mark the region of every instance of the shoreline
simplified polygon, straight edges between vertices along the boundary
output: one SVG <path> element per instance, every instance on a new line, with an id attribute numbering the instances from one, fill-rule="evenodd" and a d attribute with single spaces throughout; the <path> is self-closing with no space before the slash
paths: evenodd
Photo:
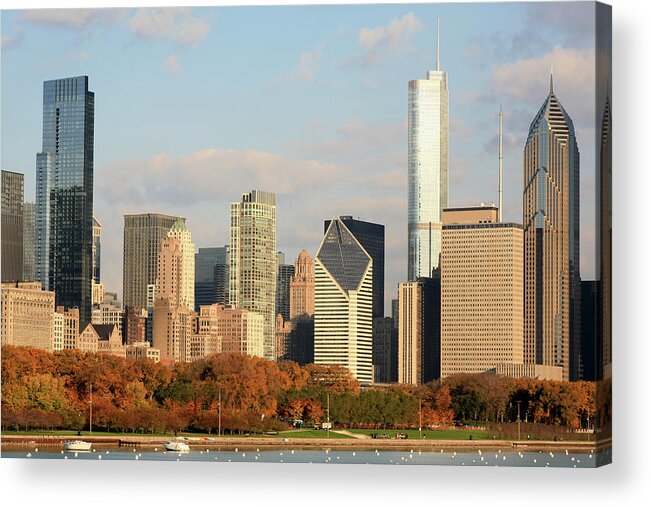
<path id="1" fill-rule="evenodd" d="M 246 450 L 257 449 L 267 450 L 280 448 L 302 450 L 324 449 L 391 450 L 399 451 L 417 449 L 423 451 L 464 450 L 515 450 L 527 452 L 568 451 L 581 451 L 590 452 L 611 448 L 611 439 L 596 441 L 560 441 L 474 440 L 450 440 L 342 439 L 251 437 L 216 437 L 212 440 L 206 440 L 202 437 L 179 437 L 195 448 L 227 451 L 238 449 Z M 100 445 L 131 448 L 156 447 L 174 438 L 162 436 L 93 436 L 89 435 L 77 436 L 51 435 L 0 435 L 1 449 L 28 446 L 61 447 L 65 441 L 80 439 Z"/>

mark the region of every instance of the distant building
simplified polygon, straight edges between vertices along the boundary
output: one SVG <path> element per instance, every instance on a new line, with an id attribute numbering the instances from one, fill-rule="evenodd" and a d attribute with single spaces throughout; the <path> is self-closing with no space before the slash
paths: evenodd
<path id="1" fill-rule="evenodd" d="M 169 231 L 177 220 L 186 220 L 181 217 L 152 213 L 124 215 L 124 229 L 123 278 L 124 306 L 147 308 L 148 286 L 156 283 L 158 264 L 158 258 L 161 240 L 167 236 Z"/>
<path id="2" fill-rule="evenodd" d="M 282 314 L 283 320 L 288 321 L 290 318 L 290 282 L 295 273 L 295 266 L 290 264 L 285 264 L 285 255 L 281 252 L 277 252 L 277 269 L 276 292 L 276 307 L 275 314 Z"/>
<path id="3" fill-rule="evenodd" d="M 521 225 L 513 223 L 497 223 L 497 208 L 480 206 L 444 211 L 441 268 L 441 378 L 460 373 L 482 373 L 500 364 L 523 364 L 523 234 Z"/>
<path id="4" fill-rule="evenodd" d="M 80 314 L 77 308 L 66 309 L 61 306 L 56 307 L 56 312 L 63 317 L 63 349 L 76 349 L 80 348 L 79 344 L 80 328 Z M 60 321 L 61 317 L 56 318 Z"/>
<path id="5" fill-rule="evenodd" d="M 515 378 L 529 378 L 538 380 L 563 381 L 563 368 L 544 365 L 508 363 L 497 365 L 486 372 L 508 377 Z"/>
<path id="6" fill-rule="evenodd" d="M 393 318 L 389 317 L 382 317 L 374 319 L 373 357 L 374 379 L 374 383 L 386 383 L 397 382 L 398 337 L 398 330 L 395 328 Z"/>
<path id="7" fill-rule="evenodd" d="M 23 281 L 34 281 L 35 277 L 35 203 L 25 202 L 23 206 Z"/>
<path id="8" fill-rule="evenodd" d="M 440 350 L 441 346 L 440 323 L 440 282 L 438 278 L 428 278 L 422 277 L 416 281 L 399 283 L 398 342 L 398 352 L 397 356 L 398 370 L 398 383 L 421 384 L 441 377 Z"/>
<path id="9" fill-rule="evenodd" d="M 1 174 L 2 178 L 1 217 L 1 276 L 2 282 L 15 282 L 23 280 L 23 238 L 24 218 L 23 214 L 24 196 L 24 174 L 2 170 Z"/>
<path id="10" fill-rule="evenodd" d="M 96 283 L 94 280 L 92 283 L 92 297 L 93 307 L 104 303 L 105 295 L 105 287 L 103 283 Z"/>
<path id="11" fill-rule="evenodd" d="M 161 360 L 168 362 L 182 362 L 191 361 L 192 357 L 191 350 L 191 343 L 194 332 L 194 319 L 197 313 L 187 308 L 171 304 L 169 298 L 164 297 L 156 299 L 154 310 L 153 329 L 153 347 L 160 350 Z"/>
<path id="12" fill-rule="evenodd" d="M 179 247 L 182 258 L 178 290 L 179 298 L 179 304 L 193 310 L 195 306 L 194 303 L 195 278 L 195 246 L 190 232 L 186 225 L 184 220 L 179 219 L 173 225 L 168 233 L 168 237 L 176 239 L 179 243 Z"/>
<path id="13" fill-rule="evenodd" d="M 244 193 L 240 202 L 232 202 L 230 208 L 230 258 L 229 281 L 229 304 L 238 309 L 247 310 L 262 315 L 264 319 L 264 358 L 274 361 L 276 356 L 275 350 L 276 284 L 277 277 L 276 268 L 276 197 L 274 193 L 254 190 L 249 193 Z"/>
<path id="14" fill-rule="evenodd" d="M 146 310 L 135 307 L 125 307 L 123 314 L 122 332 L 123 342 L 125 345 L 129 345 L 146 341 L 146 323 L 148 314 Z"/>
<path id="15" fill-rule="evenodd" d="M 284 320 L 282 314 L 278 313 L 276 317 L 275 329 L 276 337 L 276 360 L 285 360 L 289 354 L 290 348 L 290 339 L 292 328 L 291 322 Z"/>
<path id="16" fill-rule="evenodd" d="M 582 362 L 580 379 L 588 381 L 595 381 L 600 379 L 601 369 L 603 360 L 602 355 L 603 351 L 602 336 L 601 294 L 601 282 L 593 280 L 589 281 L 582 280 L 581 285 L 581 354 Z"/>
<path id="17" fill-rule="evenodd" d="M 84 352 L 95 353 L 120 357 L 126 357 L 126 351 L 116 325 L 114 324 L 88 324 L 84 330 L 80 335 L 79 340 L 79 348 Z"/>
<path id="18" fill-rule="evenodd" d="M 260 357 L 264 357 L 264 316 L 245 310 L 232 308 L 219 305 L 201 306 L 199 319 L 202 323 L 199 328 L 206 334 L 210 334 L 217 337 L 221 337 L 221 352 L 244 354 Z"/>
<path id="19" fill-rule="evenodd" d="M 295 261 L 294 272 L 290 282 L 290 307 L 289 318 L 292 320 L 301 316 L 313 317 L 314 313 L 314 293 L 315 289 L 314 268 L 314 262 L 307 251 L 303 249 Z"/>
<path id="20" fill-rule="evenodd" d="M 578 380 L 580 367 L 580 174 L 579 152 L 572 120 L 555 95 L 552 81 L 550 81 L 550 92 L 531 124 L 524 150 L 523 226 L 524 230 L 524 363 L 563 367 L 563 380 Z"/>
<path id="21" fill-rule="evenodd" d="M 328 228 L 317 253 L 315 263 L 314 362 L 318 364 L 340 365 L 348 369 L 354 377 L 364 384 L 369 384 L 373 382 L 372 358 L 373 263 L 371 257 L 347 227 L 343 220 L 333 219 Z"/>
<path id="22" fill-rule="evenodd" d="M 94 165 L 94 93 L 89 90 L 88 76 L 67 77 L 43 82 L 42 150 L 36 156 L 36 207 L 35 211 L 36 279 L 42 282 L 44 288 L 55 292 L 56 305 L 68 308 L 79 308 L 81 322 L 88 323 L 91 317 L 92 295 L 93 193 Z"/>
<path id="23" fill-rule="evenodd" d="M 2 344 L 37 348 L 49 351 L 54 351 L 54 310 L 55 296 L 53 292 L 42 290 L 40 282 L 2 282 L 1 301 Z"/>
<path id="24" fill-rule="evenodd" d="M 200 306 L 215 304 L 226 304 L 228 291 L 228 246 L 221 247 L 199 248 L 195 256 L 195 310 L 199 311 Z"/>
<path id="25" fill-rule="evenodd" d="M 92 230 L 93 234 L 92 249 L 92 264 L 93 282 L 96 284 L 100 283 L 101 257 L 101 237 L 102 227 L 98 220 L 93 216 L 93 226 Z"/>
<path id="26" fill-rule="evenodd" d="M 117 298 L 117 294 L 109 292 L 105 292 L 102 299 L 104 300 L 101 304 L 95 305 L 92 310 L 91 317 L 91 323 L 95 325 L 116 325 L 119 334 L 122 340 L 123 334 L 123 325 L 124 313 L 120 303 Z"/>
<path id="27" fill-rule="evenodd" d="M 222 352 L 222 333 L 223 329 L 220 325 L 220 318 L 223 318 L 223 306 L 217 305 L 202 305 L 198 314 L 195 318 L 195 332 L 192 337 L 191 348 L 191 360 L 195 360 L 207 357 Z"/>
<path id="28" fill-rule="evenodd" d="M 135 342 L 130 344 L 125 347 L 125 353 L 127 358 L 142 359 L 147 359 L 152 361 L 156 363 L 160 362 L 160 350 L 152 347 L 149 342 L 144 341 L 142 342 Z"/>

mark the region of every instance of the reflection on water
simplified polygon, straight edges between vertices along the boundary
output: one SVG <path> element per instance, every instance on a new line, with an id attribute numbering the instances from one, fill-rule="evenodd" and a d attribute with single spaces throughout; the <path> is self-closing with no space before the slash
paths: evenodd
<path id="1" fill-rule="evenodd" d="M 97 446 L 92 452 L 66 452 L 49 449 L 44 450 L 32 447 L 14 448 L 2 451 L 2 458 L 108 460 L 173 461 L 294 463 L 350 464 L 431 465 L 482 466 L 539 467 L 591 468 L 611 461 L 611 449 L 606 449 L 596 452 L 570 452 L 466 451 L 462 452 L 404 451 L 356 450 L 301 450 L 283 449 L 265 450 L 255 449 L 223 451 L 197 450 L 181 453 L 149 449 L 101 448 Z"/>

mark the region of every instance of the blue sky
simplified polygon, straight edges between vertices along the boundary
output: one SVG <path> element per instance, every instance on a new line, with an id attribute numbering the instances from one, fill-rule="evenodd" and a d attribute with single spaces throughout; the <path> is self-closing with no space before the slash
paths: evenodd
<path id="1" fill-rule="evenodd" d="M 41 149 L 42 81 L 85 73 L 96 96 L 94 212 L 103 226 L 102 275 L 108 290 L 122 292 L 122 214 L 147 211 L 185 215 L 197 247 L 224 245 L 228 240 L 228 204 L 255 187 L 278 193 L 278 248 L 291 260 L 305 247 L 313 256 L 321 239 L 323 219 L 344 213 L 387 225 L 387 301 L 396 295 L 397 283 L 406 277 L 406 125 L 408 80 L 422 77 L 436 65 L 436 16 L 441 17 L 441 66 L 448 72 L 450 96 L 450 205 L 462 205 L 497 200 L 497 112 L 503 106 L 505 137 L 505 219 L 521 223 L 522 152 L 529 124 L 548 93 L 550 65 L 554 68 L 555 92 L 575 122 L 582 167 L 582 276 L 594 278 L 594 15 L 591 3 L 497 4 L 445 4 L 64 10 L 2 11 L 2 168 L 25 173 L 26 200 L 34 199 L 35 154 Z"/>

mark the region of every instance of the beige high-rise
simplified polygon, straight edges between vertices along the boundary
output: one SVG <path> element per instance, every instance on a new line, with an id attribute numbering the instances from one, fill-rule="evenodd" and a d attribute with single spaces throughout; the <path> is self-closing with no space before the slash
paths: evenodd
<path id="1" fill-rule="evenodd" d="M 304 248 L 299 254 L 295 262 L 295 273 L 290 282 L 290 320 L 300 316 L 314 316 L 314 296 L 315 290 L 314 267 L 314 262 L 307 251 Z"/>
<path id="2" fill-rule="evenodd" d="M 275 361 L 275 321 L 277 268 L 276 263 L 276 198 L 274 193 L 254 190 L 249 193 L 242 194 L 242 201 L 230 203 L 230 260 L 229 283 L 229 303 L 236 308 L 251 311 L 262 315 L 264 319 L 264 358 Z"/>
<path id="3" fill-rule="evenodd" d="M 54 351 L 54 312 L 55 296 L 53 292 L 42 290 L 40 282 L 8 282 L 2 284 L 1 296 L 2 344 L 37 348 L 50 351 Z"/>
<path id="4" fill-rule="evenodd" d="M 406 384 L 418 384 L 422 382 L 423 351 L 422 347 L 423 341 L 423 286 L 418 282 L 404 282 L 399 284 L 398 293 L 399 320 L 398 339 L 398 382 Z"/>
<path id="5" fill-rule="evenodd" d="M 177 220 L 186 220 L 181 217 L 152 213 L 124 215 L 124 235 L 123 276 L 124 306 L 137 306 L 141 308 L 147 308 L 147 286 L 156 282 L 160 241 L 167 236 L 169 231 Z"/>
<path id="6" fill-rule="evenodd" d="M 460 373 L 478 373 L 485 372 L 499 364 L 523 364 L 523 233 L 521 225 L 513 223 L 496 223 L 492 221 L 492 214 L 482 207 L 464 209 L 466 213 L 456 210 L 444 219 L 442 246 L 441 277 L 441 378 Z M 478 216 L 484 223 L 477 223 Z"/>
<path id="7" fill-rule="evenodd" d="M 259 314 L 245 310 L 232 308 L 216 304 L 214 305 L 200 306 L 199 327 L 199 332 L 220 337 L 221 341 L 221 353 L 237 353 L 260 357 L 264 357 L 264 317 Z"/>
<path id="8" fill-rule="evenodd" d="M 172 238 L 178 241 L 182 258 L 178 292 L 179 294 L 179 304 L 188 308 L 194 309 L 195 261 L 195 246 L 190 232 L 186 225 L 184 220 L 179 219 L 174 224 L 168 233 L 168 238 Z"/>

